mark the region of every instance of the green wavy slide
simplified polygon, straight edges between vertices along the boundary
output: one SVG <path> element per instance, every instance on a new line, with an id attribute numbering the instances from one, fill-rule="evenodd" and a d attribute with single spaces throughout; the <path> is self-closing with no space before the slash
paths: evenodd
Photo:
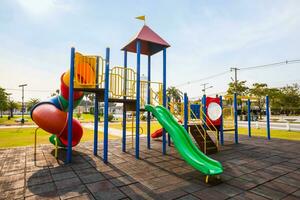
<path id="1" fill-rule="evenodd" d="M 170 135 L 176 148 L 185 161 L 190 165 L 205 175 L 217 175 L 223 173 L 223 168 L 221 163 L 207 156 L 199 150 L 192 140 L 189 134 L 177 121 L 174 117 L 167 109 L 162 106 L 157 106 L 155 107 L 151 105 L 146 105 L 145 108 L 147 111 L 152 112 L 162 126 Z"/>

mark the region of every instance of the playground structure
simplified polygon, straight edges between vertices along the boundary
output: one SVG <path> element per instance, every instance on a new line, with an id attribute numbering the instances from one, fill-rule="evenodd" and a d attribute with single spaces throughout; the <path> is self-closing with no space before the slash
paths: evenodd
<path id="1" fill-rule="evenodd" d="M 37 104 L 32 110 L 31 114 L 33 119 L 39 127 L 53 134 L 49 140 L 57 147 L 67 147 L 67 163 L 72 162 L 72 147 L 79 143 L 83 133 L 82 128 L 78 121 L 73 118 L 73 109 L 79 104 L 85 93 L 95 93 L 94 130 L 94 137 L 93 154 L 98 155 L 98 102 L 104 102 L 104 127 L 103 150 L 103 162 L 108 163 L 108 110 L 109 102 L 123 103 L 122 139 L 122 151 L 126 153 L 126 134 L 127 130 L 126 117 L 126 112 L 135 112 L 135 124 L 131 128 L 135 127 L 135 157 L 139 159 L 140 125 L 140 116 L 142 112 L 147 112 L 147 149 L 151 148 L 150 118 L 152 113 L 163 127 L 158 134 L 162 136 L 162 153 L 166 155 L 167 142 L 171 145 L 171 140 L 184 160 L 192 166 L 207 176 L 206 181 L 209 175 L 217 175 L 223 173 L 223 168 L 221 164 L 205 155 L 218 152 L 224 143 L 224 131 L 222 97 L 215 98 L 203 97 L 201 102 L 189 102 L 187 95 L 185 93 L 183 103 L 168 101 L 166 94 L 166 49 L 171 46 L 145 24 L 136 37 L 123 47 L 124 55 L 124 66 L 117 66 L 110 68 L 110 49 L 106 47 L 106 54 L 105 59 L 98 55 L 84 55 L 71 48 L 70 70 L 64 73 L 61 78 L 61 95 L 53 98 L 48 101 Z M 163 52 L 162 82 L 151 82 L 151 56 L 161 51 Z M 141 80 L 141 54 L 148 56 L 148 71 L 147 80 Z M 235 142 L 238 143 L 237 104 L 237 96 L 234 94 L 234 122 Z M 128 67 L 127 58 L 128 52 L 136 53 L 137 57 L 136 70 Z M 194 144 L 191 134 L 198 146 Z M 183 122 L 183 126 L 177 122 Z M 166 132 L 168 130 L 168 141 Z"/>
<path id="2" fill-rule="evenodd" d="M 147 26 L 145 24 L 135 38 L 122 48 L 124 52 L 124 67 L 117 66 L 110 69 L 110 49 L 106 47 L 106 55 L 104 60 L 101 56 L 85 55 L 75 51 L 75 48 L 71 48 L 71 57 L 70 70 L 63 74 L 61 81 L 62 82 L 61 95 L 54 98 L 49 101 L 38 104 L 32 111 L 32 119 L 43 129 L 51 133 L 55 133 L 54 146 L 67 147 L 67 163 L 72 162 L 72 147 L 78 144 L 82 135 L 82 130 L 81 126 L 76 126 L 73 119 L 73 110 L 81 99 L 84 93 L 95 93 L 94 146 L 93 151 L 94 155 L 98 155 L 98 102 L 104 102 L 104 127 L 103 150 L 103 162 L 108 163 L 108 110 L 109 102 L 123 103 L 123 112 L 122 151 L 126 152 L 126 112 L 135 111 L 136 118 L 135 123 L 135 157 L 139 159 L 140 125 L 140 113 L 147 110 L 147 147 L 151 149 L 150 136 L 150 129 L 151 125 L 150 116 L 150 111 L 156 116 L 161 125 L 169 131 L 169 143 L 171 135 L 176 148 L 184 159 L 191 165 L 206 175 L 206 182 L 208 179 L 208 175 L 217 175 L 223 172 L 222 164 L 208 157 L 199 150 L 191 140 L 189 135 L 185 131 L 176 121 L 170 121 L 170 114 L 158 115 L 160 108 L 167 108 L 166 83 L 166 49 L 171 46 Z M 161 51 L 163 52 L 163 82 L 151 82 L 151 56 Z M 44 119 L 41 124 L 38 117 L 41 112 L 43 116 L 50 115 L 54 118 L 58 116 L 57 112 L 63 116 L 61 120 L 61 126 L 55 130 L 48 128 L 57 125 Z M 141 80 L 140 74 L 141 68 L 141 54 L 148 56 L 148 76 L 147 81 Z M 127 67 L 127 52 L 137 53 L 137 62 L 136 71 Z M 163 139 L 162 146 L 162 153 L 166 155 L 166 132 L 163 128 L 162 135 Z M 63 136 L 63 145 L 57 145 Z M 64 98 L 68 100 L 67 103 L 62 106 Z M 44 109 L 44 104 L 53 109 Z M 174 125 L 171 127 L 165 122 L 170 122 Z M 81 134 L 74 134 L 79 130 Z M 55 113 L 51 110 L 56 109 Z"/>

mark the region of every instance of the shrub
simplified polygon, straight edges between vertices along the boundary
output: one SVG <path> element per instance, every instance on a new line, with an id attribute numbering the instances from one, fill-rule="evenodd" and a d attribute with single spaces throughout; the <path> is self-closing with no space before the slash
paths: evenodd
<path id="1" fill-rule="evenodd" d="M 109 114 L 108 116 L 108 120 L 109 122 L 113 120 L 114 119 L 114 115 L 113 114 Z"/>

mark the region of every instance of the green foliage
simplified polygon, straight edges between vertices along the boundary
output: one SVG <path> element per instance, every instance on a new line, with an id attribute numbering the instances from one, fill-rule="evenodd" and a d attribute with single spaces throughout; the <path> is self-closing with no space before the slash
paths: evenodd
<path id="1" fill-rule="evenodd" d="M 249 93 L 251 96 L 255 96 L 257 98 L 256 105 L 257 107 L 258 105 L 260 116 L 260 120 L 262 117 L 262 111 L 265 106 L 265 96 L 266 96 L 268 92 L 268 88 L 267 84 L 263 83 L 255 83 L 251 86 L 253 87 L 249 89 Z"/>
<path id="2" fill-rule="evenodd" d="M 53 91 L 50 95 L 51 97 L 59 95 L 60 91 L 59 89 L 56 89 L 54 93 Z"/>
<path id="3" fill-rule="evenodd" d="M 2 112 L 6 110 L 8 105 L 8 96 L 5 90 L 5 89 L 0 87 L 0 108 L 1 118 L 2 116 Z"/>
<path id="4" fill-rule="evenodd" d="M 300 109 L 300 94 L 299 85 L 297 84 L 295 84 L 291 86 L 287 85 L 286 87 L 281 88 L 281 93 L 283 93 L 279 96 L 281 103 L 282 106 L 283 104 L 283 108 L 285 112 L 285 114 L 289 115 L 291 114 L 295 114 L 296 108 Z"/>
<path id="5" fill-rule="evenodd" d="M 145 115 L 141 115 L 140 119 L 143 121 L 146 121 L 147 117 Z"/>
<path id="6" fill-rule="evenodd" d="M 77 119 L 80 119 L 81 115 L 82 116 L 81 112 L 77 112 L 76 115 Z"/>
<path id="7" fill-rule="evenodd" d="M 237 94 L 240 96 L 248 96 L 257 97 L 256 101 L 253 101 L 252 104 L 253 106 L 257 106 L 259 110 L 260 117 L 262 117 L 262 114 L 265 110 L 265 98 L 267 94 L 270 100 L 270 104 L 272 113 L 277 114 L 288 114 L 286 115 L 295 114 L 300 114 L 300 89 L 298 84 L 288 85 L 284 87 L 280 88 L 268 88 L 268 85 L 264 83 L 255 83 L 249 88 L 245 85 L 247 81 L 239 81 L 237 85 Z M 234 83 L 229 83 L 229 87 L 227 91 L 228 95 L 232 95 L 235 91 Z M 239 99 L 238 104 L 242 105 Z M 244 108 L 241 110 L 245 112 Z M 231 103 L 233 102 L 228 102 Z"/>
<path id="8" fill-rule="evenodd" d="M 172 86 L 168 88 L 166 92 L 168 97 L 170 97 L 170 100 L 173 102 L 181 102 L 181 100 L 183 96 L 183 93 L 177 88 Z"/>
<path id="9" fill-rule="evenodd" d="M 12 100 L 8 101 L 8 108 L 10 112 L 10 117 L 13 117 L 13 113 L 14 109 L 18 109 L 20 106 L 18 103 Z"/>
<path id="10" fill-rule="evenodd" d="M 113 120 L 114 119 L 114 115 L 113 114 L 109 114 L 108 116 L 108 120 L 109 122 Z"/>
<path id="11" fill-rule="evenodd" d="M 235 93 L 240 96 L 244 96 L 248 94 L 249 89 L 246 85 L 246 81 L 237 81 L 236 87 L 235 88 L 235 84 L 234 82 L 230 82 L 228 87 L 227 92 L 229 95 L 233 95 Z"/>
<path id="12" fill-rule="evenodd" d="M 40 102 L 40 99 L 36 98 L 32 98 L 26 103 L 27 111 L 31 111 L 31 110 L 34 106 Z"/>

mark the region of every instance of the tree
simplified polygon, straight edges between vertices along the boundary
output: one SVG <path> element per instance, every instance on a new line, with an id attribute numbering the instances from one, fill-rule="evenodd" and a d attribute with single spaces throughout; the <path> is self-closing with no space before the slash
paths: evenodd
<path id="1" fill-rule="evenodd" d="M 40 99 L 36 98 L 32 98 L 26 103 L 27 107 L 27 111 L 31 111 L 31 110 L 34 106 L 40 102 Z"/>
<path id="2" fill-rule="evenodd" d="M 269 97 L 270 101 L 270 105 L 272 109 L 272 112 L 280 114 L 283 109 L 282 99 L 283 95 L 281 90 L 277 88 L 268 88 L 267 90 L 267 94 Z"/>
<path id="3" fill-rule="evenodd" d="M 8 103 L 8 108 L 10 112 L 10 116 L 12 119 L 13 116 L 13 112 L 15 108 L 16 110 L 19 106 L 18 103 L 12 100 L 11 99 Z"/>
<path id="4" fill-rule="evenodd" d="M 7 108 L 8 104 L 8 96 L 6 92 L 5 93 L 5 89 L 0 87 L 0 114 L 2 119 L 3 115 L 3 110 L 4 112 Z"/>
<path id="5" fill-rule="evenodd" d="M 294 84 L 290 86 L 288 85 L 280 89 L 283 95 L 281 97 L 281 103 L 287 115 L 289 115 L 293 113 L 297 109 L 299 109 L 300 105 L 300 95 L 299 86 L 298 84 Z"/>
<path id="6" fill-rule="evenodd" d="M 51 97 L 59 95 L 60 91 L 59 89 L 56 89 L 55 92 L 51 93 L 50 95 Z"/>
<path id="7" fill-rule="evenodd" d="M 260 116 L 260 119 L 262 119 L 262 111 L 264 107 L 265 103 L 265 96 L 267 95 L 268 91 L 268 89 L 267 84 L 263 83 L 254 83 L 252 87 L 252 88 L 249 89 L 249 93 L 257 98 L 257 102 L 256 103 L 258 107 Z"/>
<path id="8" fill-rule="evenodd" d="M 237 81 L 236 88 L 235 86 L 235 82 L 231 82 L 230 81 L 229 86 L 227 90 L 227 94 L 232 95 L 235 93 L 239 96 L 244 96 L 248 94 L 249 89 L 246 85 L 246 81 Z"/>
<path id="9" fill-rule="evenodd" d="M 167 95 L 170 99 L 171 101 L 176 102 L 181 102 L 181 100 L 183 96 L 183 93 L 177 88 L 172 86 L 168 88 L 167 91 Z"/>

